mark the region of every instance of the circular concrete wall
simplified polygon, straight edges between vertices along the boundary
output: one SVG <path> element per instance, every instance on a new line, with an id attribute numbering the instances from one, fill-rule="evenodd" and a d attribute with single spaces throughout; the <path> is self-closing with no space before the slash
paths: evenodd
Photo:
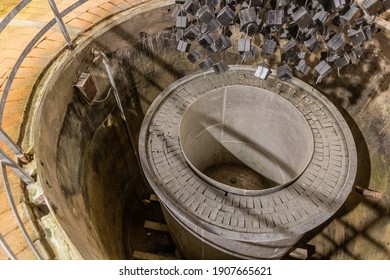
<path id="1" fill-rule="evenodd" d="M 215 89 L 201 96 L 189 106 L 183 115 L 180 125 L 180 143 L 187 162 L 196 173 L 205 180 L 221 189 L 235 193 L 248 194 L 255 194 L 270 188 L 275 192 L 275 186 L 281 187 L 296 179 L 305 169 L 312 158 L 314 143 L 310 127 L 301 112 L 293 105 L 273 92 L 261 88 L 242 85 L 233 85 Z"/>
<path id="2" fill-rule="evenodd" d="M 189 71 L 185 62 L 176 67 L 174 61 L 181 59 L 180 54 L 175 51 L 176 40 L 172 38 L 169 27 L 173 25 L 171 15 L 171 7 L 164 1 L 142 4 L 111 19 L 87 33 L 85 38 L 78 38 L 76 50 L 63 52 L 48 70 L 39 88 L 43 91 L 37 102 L 37 111 L 34 117 L 34 150 L 45 195 L 55 209 L 57 218 L 81 255 L 87 259 L 121 259 L 132 258 L 133 245 L 137 242 L 131 231 L 132 214 L 136 203 L 147 187 L 143 183 L 142 174 L 124 124 L 112 93 L 105 99 L 111 87 L 104 66 L 100 60 L 93 62 L 92 49 L 104 50 L 109 56 L 111 69 L 114 75 L 133 139 L 136 141 L 143 116 L 142 109 L 135 107 L 135 97 L 144 94 L 141 106 L 145 109 L 158 93 L 175 80 Z M 74 84 L 81 71 L 90 74 L 97 89 L 95 100 L 106 100 L 103 102 L 95 102 L 91 105 L 86 104 L 75 89 Z M 154 77 L 155 73 L 160 73 L 159 77 Z M 140 34 L 140 25 L 144 33 Z"/>
<path id="3" fill-rule="evenodd" d="M 231 66 L 232 70 L 218 76 L 211 72 L 194 74 L 181 79 L 170 86 L 153 102 L 146 115 L 141 128 L 139 145 L 142 168 L 150 184 L 162 203 L 170 231 L 178 246 L 187 258 L 257 258 L 270 259 L 281 258 L 307 232 L 317 227 L 331 217 L 343 203 L 351 191 L 356 173 L 356 149 L 350 130 L 337 109 L 317 91 L 296 78 L 284 83 L 271 76 L 267 82 L 254 77 L 255 69 L 250 67 Z M 253 191 L 230 187 L 223 187 L 202 175 L 201 170 L 214 163 L 210 156 L 219 152 L 212 149 L 221 146 L 208 133 L 220 136 L 223 107 L 230 120 L 222 125 L 239 131 L 236 135 L 243 135 L 259 146 L 263 145 L 269 154 L 283 154 L 279 149 L 287 153 L 283 159 L 295 168 L 289 178 L 298 177 L 282 187 L 265 191 Z M 292 116 L 298 126 L 286 127 L 272 123 L 275 117 L 290 124 Z M 297 159 L 289 155 L 289 147 L 292 153 L 302 153 L 302 157 Z M 259 117 L 271 124 L 257 124 L 254 120 Z M 267 157 L 260 155 L 259 159 L 274 167 Z M 230 89 L 234 97 L 230 105 L 223 105 L 231 100 L 227 93 Z M 262 112 L 254 108 L 260 104 L 268 107 Z M 250 99 L 245 102 L 244 92 L 249 92 Z M 294 139 L 278 139 L 288 137 L 290 132 Z M 261 133 L 265 133 L 263 140 L 259 139 Z M 212 148 L 206 147 L 210 139 Z M 252 109 L 252 113 L 246 112 L 245 108 Z M 296 140 L 300 137 L 305 138 L 300 142 Z M 202 162 L 203 155 L 206 160 Z"/>

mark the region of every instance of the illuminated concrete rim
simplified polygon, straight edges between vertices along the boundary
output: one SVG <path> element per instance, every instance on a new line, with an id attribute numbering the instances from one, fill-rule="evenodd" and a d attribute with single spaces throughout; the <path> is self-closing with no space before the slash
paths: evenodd
<path id="1" fill-rule="evenodd" d="M 200 239 L 225 252 L 246 258 L 272 258 L 281 257 L 304 233 L 315 228 L 331 217 L 342 205 L 352 189 L 356 173 L 357 157 L 353 137 L 345 121 L 337 109 L 320 93 L 310 86 L 297 79 L 292 79 L 287 82 L 279 81 L 272 75 L 266 82 L 254 77 L 255 68 L 244 66 L 231 66 L 231 70 L 221 75 L 216 75 L 211 72 L 194 74 L 177 81 L 165 90 L 154 102 L 147 113 L 141 129 L 139 147 L 142 166 L 147 179 L 169 213 L 187 230 Z M 210 91 L 223 87 L 241 85 L 264 89 L 279 95 L 297 108 L 305 118 L 311 129 L 314 141 L 314 152 L 309 164 L 299 178 L 289 185 L 277 191 L 264 194 L 250 195 L 242 195 L 219 189 L 198 176 L 188 164 L 182 152 L 179 137 L 179 125 L 188 107 L 199 98 Z M 273 253 L 264 249 L 264 254 L 259 253 L 259 244 L 265 244 L 267 248 L 272 248 Z M 256 244 L 253 249 L 240 245 Z M 278 244 L 282 247 L 279 251 Z"/>

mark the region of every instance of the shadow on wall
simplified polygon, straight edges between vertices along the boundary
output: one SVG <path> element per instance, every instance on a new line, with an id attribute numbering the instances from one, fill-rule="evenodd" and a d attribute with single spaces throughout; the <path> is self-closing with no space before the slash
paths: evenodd
<path id="1" fill-rule="evenodd" d="M 353 191 L 343 206 L 335 216 L 334 220 L 329 222 L 316 231 L 304 237 L 301 241 L 315 244 L 317 253 L 314 258 L 337 259 L 390 259 L 390 227 L 390 173 L 390 136 L 389 129 L 390 104 L 385 101 L 390 99 L 390 34 L 381 33 L 376 35 L 357 65 L 350 65 L 341 70 L 341 76 L 332 75 L 323 80 L 320 84 L 313 86 L 325 93 L 328 97 L 338 108 L 343 115 L 350 127 L 354 137 L 358 153 L 358 168 L 355 186 L 378 191 L 383 197 L 379 200 L 366 198 Z"/>

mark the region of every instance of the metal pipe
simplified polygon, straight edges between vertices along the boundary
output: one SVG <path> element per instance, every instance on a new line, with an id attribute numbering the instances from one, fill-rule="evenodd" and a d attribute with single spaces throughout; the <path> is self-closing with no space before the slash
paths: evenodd
<path id="1" fill-rule="evenodd" d="M 0 127 L 0 140 L 6 143 L 7 146 L 13 151 L 16 156 L 20 158 L 24 156 L 23 152 L 21 150 L 12 140 L 4 130 Z"/>
<path id="2" fill-rule="evenodd" d="M 71 39 L 67 29 L 62 19 L 62 17 L 56 5 L 54 0 L 48 0 L 48 2 L 54 14 L 56 20 L 59 26 L 61 31 L 65 38 L 67 42 L 68 47 L 71 49 L 75 48 L 74 47 L 74 46 Z"/>
<path id="3" fill-rule="evenodd" d="M 93 54 L 97 57 L 101 56 L 102 57 L 102 61 L 104 65 L 111 85 L 113 89 L 116 102 L 118 107 L 120 111 L 121 118 L 122 118 L 125 124 L 126 130 L 126 132 L 131 143 L 132 148 L 137 161 L 139 166 L 141 166 L 139 158 L 137 152 L 128 124 L 124 111 L 116 85 L 109 63 L 109 60 L 105 54 L 101 51 L 96 50 L 92 50 Z"/>
<path id="4" fill-rule="evenodd" d="M 13 160 L 0 148 L 0 161 L 2 165 L 6 165 L 10 167 L 20 179 L 24 181 L 27 184 L 33 183 L 35 181 L 27 174 L 26 174 L 24 170 Z"/>
<path id="5" fill-rule="evenodd" d="M 0 233 L 0 243 L 1 247 L 2 247 L 9 257 L 10 259 L 15 260 L 17 259 L 15 255 L 9 247 L 2 235 Z"/>
<path id="6" fill-rule="evenodd" d="M 42 257 L 37 250 L 27 231 L 19 214 L 9 186 L 9 183 L 6 168 L 5 168 L 8 164 L 2 161 L 1 166 L 1 170 L 3 182 L 3 184 L 8 201 L 11 208 L 19 226 L 27 242 L 33 252 L 39 260 L 40 260 L 44 259 Z"/>

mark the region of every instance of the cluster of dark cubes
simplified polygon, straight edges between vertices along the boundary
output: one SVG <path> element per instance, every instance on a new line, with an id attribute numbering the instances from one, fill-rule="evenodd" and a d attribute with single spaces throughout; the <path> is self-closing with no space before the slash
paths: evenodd
<path id="1" fill-rule="evenodd" d="M 390 0 L 364 0 L 360 5 L 354 0 L 227 0 L 176 0 L 177 6 L 172 15 L 176 22 L 176 28 L 177 50 L 187 54 L 188 59 L 193 63 L 198 63 L 200 68 L 204 71 L 213 68 L 216 73 L 223 73 L 229 69 L 225 61 L 213 61 L 210 54 L 223 52 L 232 46 L 230 27 L 237 24 L 242 33 L 237 43 L 238 51 L 244 59 L 260 54 L 265 60 L 275 55 L 276 50 L 280 47 L 282 64 L 276 70 L 279 79 L 287 79 L 293 76 L 293 69 L 304 75 L 313 73 L 318 82 L 335 68 L 340 69 L 352 63 L 356 63 L 358 59 L 363 53 L 362 43 L 371 39 L 372 33 L 376 31 L 373 18 L 386 10 L 390 9 Z M 261 79 L 267 79 L 271 71 L 268 64 L 264 62 L 259 65 L 255 75 Z M 307 60 L 310 53 L 318 54 L 320 61 L 315 65 L 310 66 Z M 262 45 L 259 49 L 252 44 L 255 35 L 262 35 Z"/>

